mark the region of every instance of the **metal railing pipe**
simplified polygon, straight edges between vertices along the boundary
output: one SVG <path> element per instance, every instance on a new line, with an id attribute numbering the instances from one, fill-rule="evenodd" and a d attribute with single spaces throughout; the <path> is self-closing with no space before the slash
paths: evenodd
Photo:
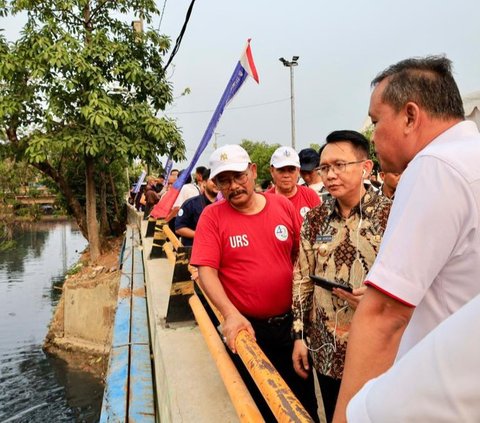
<path id="1" fill-rule="evenodd" d="M 235 347 L 239 355 L 266 401 L 278 422 L 283 423 L 287 423 L 296 422 L 300 423 L 307 422 L 313 422 L 313 420 L 272 364 L 253 338 L 246 330 L 242 330 L 238 334 L 235 340 Z"/>
<path id="2" fill-rule="evenodd" d="M 237 352 L 257 386 L 278 422 L 282 423 L 299 422 L 297 423 L 312 422 L 313 420 L 298 399 L 291 390 L 262 350 L 258 345 L 255 340 L 246 330 L 242 330 L 238 334 L 235 340 L 235 345 Z M 204 295 L 220 323 L 224 321 L 223 317 L 202 290 Z"/>
<path id="3" fill-rule="evenodd" d="M 314 421 L 307 412 L 254 339 L 247 331 L 243 330 L 238 333 L 235 342 L 237 352 L 256 384 L 278 422 L 283 423 L 297 422 L 302 423 Z M 203 334 L 208 346 L 210 342 L 215 346 L 214 351 L 210 350 L 218 366 L 217 356 L 219 349 L 227 356 L 236 373 L 238 373 L 226 351 L 218 333 L 211 322 L 198 297 L 194 295 L 188 300 L 202 332 L 204 334 L 202 327 L 207 327 L 206 323 L 201 326 L 196 313 L 199 309 L 198 302 L 206 315 L 201 318 L 210 323 L 213 333 L 208 331 L 208 336 Z M 176 251 L 182 245 L 168 225 L 164 225 L 163 230 Z M 203 293 L 208 302 L 221 324 L 224 319 L 220 312 L 215 308 L 207 296 Z M 244 420 L 250 422 L 264 421 L 263 420 Z M 226 382 L 227 391 L 229 389 Z M 231 396 L 233 402 L 235 398 Z M 237 409 L 235 402 L 234 408 Z"/>
<path id="4" fill-rule="evenodd" d="M 225 349 L 216 330 L 202 304 L 198 297 L 195 295 L 189 299 L 189 302 L 203 336 L 218 369 L 234 407 L 241 422 L 252 423 L 263 422 L 264 420 L 254 401 L 244 383 L 234 364 Z"/>

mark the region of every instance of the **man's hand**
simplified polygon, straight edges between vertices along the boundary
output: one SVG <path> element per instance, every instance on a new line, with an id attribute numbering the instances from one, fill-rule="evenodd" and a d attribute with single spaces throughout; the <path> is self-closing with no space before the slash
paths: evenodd
<path id="1" fill-rule="evenodd" d="M 295 341 L 292 356 L 293 366 L 297 374 L 302 378 L 307 379 L 310 371 L 310 367 L 308 359 L 308 349 L 303 340 L 300 339 Z"/>
<path id="2" fill-rule="evenodd" d="M 238 333 L 242 330 L 247 330 L 255 340 L 255 333 L 251 324 L 238 310 L 232 303 L 225 292 L 218 276 L 218 271 L 214 268 L 207 266 L 199 266 L 198 270 L 200 279 L 200 285 L 206 295 L 220 312 L 224 319 L 222 326 L 222 333 L 225 343 L 232 352 L 236 354 L 235 339 Z"/>
<path id="3" fill-rule="evenodd" d="M 350 307 L 355 310 L 357 307 L 360 301 L 363 297 L 367 289 L 366 285 L 359 288 L 355 289 L 354 288 L 352 293 L 340 288 L 333 288 L 332 293 L 338 297 L 342 299 L 347 301 Z"/>
<path id="4" fill-rule="evenodd" d="M 346 422 L 346 408 L 350 400 L 362 387 L 367 381 L 381 374 L 391 367 L 396 356 L 401 338 L 414 310 L 413 306 L 406 305 L 372 287 L 367 287 L 366 293 L 354 315 L 351 325 L 341 386 L 336 406 L 333 423 Z"/>
<path id="5" fill-rule="evenodd" d="M 224 317 L 224 321 L 222 324 L 222 332 L 224 339 L 224 341 L 230 350 L 234 353 L 236 353 L 235 342 L 236 337 L 241 330 L 247 330 L 252 336 L 255 340 L 255 333 L 253 328 L 250 322 L 243 315 L 238 312 L 233 312 Z"/>

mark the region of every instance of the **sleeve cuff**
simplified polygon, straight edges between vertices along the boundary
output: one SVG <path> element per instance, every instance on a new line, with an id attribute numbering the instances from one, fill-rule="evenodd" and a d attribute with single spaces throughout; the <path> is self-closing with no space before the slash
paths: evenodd
<path id="1" fill-rule="evenodd" d="M 300 332 L 292 331 L 292 336 L 293 340 L 301 340 L 303 338 L 302 333 L 303 332 Z"/>

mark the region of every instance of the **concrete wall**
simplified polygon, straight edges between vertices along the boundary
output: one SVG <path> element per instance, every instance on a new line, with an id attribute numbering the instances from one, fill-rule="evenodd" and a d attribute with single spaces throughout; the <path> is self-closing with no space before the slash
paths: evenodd
<path id="1" fill-rule="evenodd" d="M 78 343 L 84 347 L 99 351 L 104 354 L 110 352 L 112 325 L 114 320 L 118 288 L 118 276 L 113 279 L 105 279 L 100 283 L 94 280 L 83 283 L 82 282 L 73 284 L 66 283 L 64 289 L 64 301 L 65 306 L 64 313 L 64 342 Z"/>
<path id="2" fill-rule="evenodd" d="M 118 260 L 119 254 L 118 247 L 119 241 L 112 245 L 112 250 L 102 256 L 98 266 L 94 267 L 79 264 L 77 273 L 68 276 L 63 286 L 62 294 L 54 313 L 44 345 L 44 349 L 49 352 L 58 355 L 63 351 L 106 356 L 110 353 L 113 322 L 115 314 L 120 275 L 118 268 Z"/>

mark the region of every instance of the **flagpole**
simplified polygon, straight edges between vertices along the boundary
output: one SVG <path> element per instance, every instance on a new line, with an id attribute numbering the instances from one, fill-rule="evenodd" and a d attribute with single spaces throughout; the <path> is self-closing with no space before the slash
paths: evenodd
<path id="1" fill-rule="evenodd" d="M 242 56 L 237 63 L 218 104 L 212 116 L 205 132 L 190 163 L 185 170 L 162 199 L 156 204 L 150 215 L 155 218 L 163 218 L 168 215 L 181 189 L 209 142 L 222 115 L 225 108 L 236 94 L 245 81 L 249 74 L 258 82 L 259 78 L 254 64 L 250 46 L 250 38 L 248 40 Z"/>

